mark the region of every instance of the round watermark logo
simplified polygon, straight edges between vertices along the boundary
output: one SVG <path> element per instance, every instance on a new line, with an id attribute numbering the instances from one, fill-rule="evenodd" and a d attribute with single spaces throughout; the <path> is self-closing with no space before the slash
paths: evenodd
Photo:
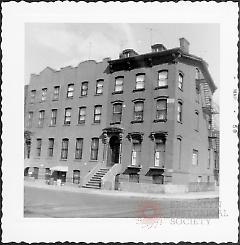
<path id="1" fill-rule="evenodd" d="M 159 224 L 161 225 L 162 224 L 162 220 L 160 217 L 160 204 L 151 200 L 143 200 L 139 205 L 137 209 L 138 215 L 138 223 L 146 227 L 147 228 L 151 228 Z"/>

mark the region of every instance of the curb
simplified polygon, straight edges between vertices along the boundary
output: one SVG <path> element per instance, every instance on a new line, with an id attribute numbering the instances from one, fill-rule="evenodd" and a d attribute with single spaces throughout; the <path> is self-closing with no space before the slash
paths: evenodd
<path id="1" fill-rule="evenodd" d="M 50 186 L 43 183 L 32 182 L 24 181 L 24 186 L 29 187 L 59 191 L 63 191 L 75 193 L 90 194 L 105 195 L 109 196 L 130 197 L 132 198 L 137 197 L 141 197 L 151 199 L 208 199 L 219 198 L 219 194 L 217 191 L 213 192 L 197 192 L 178 194 L 164 194 L 146 193 L 128 192 L 118 191 L 102 190 L 88 189 L 70 186 Z"/>

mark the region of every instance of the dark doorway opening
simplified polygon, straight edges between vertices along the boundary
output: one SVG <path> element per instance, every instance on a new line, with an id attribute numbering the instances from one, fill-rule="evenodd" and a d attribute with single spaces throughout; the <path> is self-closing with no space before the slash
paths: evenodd
<path id="1" fill-rule="evenodd" d="M 119 163 L 120 144 L 120 141 L 118 136 L 112 136 L 110 139 L 109 143 L 108 160 L 108 165 L 112 166 L 113 165 L 117 163 Z"/>

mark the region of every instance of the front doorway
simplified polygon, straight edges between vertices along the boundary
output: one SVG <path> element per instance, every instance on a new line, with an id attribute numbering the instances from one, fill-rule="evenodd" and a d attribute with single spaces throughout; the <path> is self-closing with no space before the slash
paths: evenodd
<path id="1" fill-rule="evenodd" d="M 115 135 L 111 137 L 109 141 L 108 156 L 107 161 L 107 165 L 110 166 L 115 165 L 113 164 L 119 163 L 120 146 L 120 141 L 118 136 Z"/>

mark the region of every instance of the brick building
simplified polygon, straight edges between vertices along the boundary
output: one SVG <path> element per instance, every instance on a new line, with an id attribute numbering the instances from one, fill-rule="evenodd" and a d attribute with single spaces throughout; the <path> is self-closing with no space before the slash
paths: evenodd
<path id="1" fill-rule="evenodd" d="M 114 189 L 120 182 L 123 189 L 131 189 L 131 185 L 144 184 L 151 186 L 158 184 L 188 184 L 194 182 L 214 182 L 216 178 L 216 134 L 213 136 L 212 118 L 213 110 L 211 104 L 212 96 L 216 87 L 209 73 L 207 63 L 199 57 L 189 54 L 189 43 L 185 38 L 180 38 L 180 47 L 172 49 L 167 49 L 161 44 L 153 45 L 150 53 L 140 55 L 131 49 L 124 50 L 116 60 L 105 59 L 98 63 L 91 60 L 80 63 L 77 67 L 65 67 L 57 71 L 48 67 L 37 75 L 31 75 L 30 83 L 27 88 L 25 122 L 25 130 L 31 132 L 31 145 L 28 156 L 25 160 L 25 175 L 32 175 L 36 178 L 52 178 L 79 184 L 84 187 Z"/>

